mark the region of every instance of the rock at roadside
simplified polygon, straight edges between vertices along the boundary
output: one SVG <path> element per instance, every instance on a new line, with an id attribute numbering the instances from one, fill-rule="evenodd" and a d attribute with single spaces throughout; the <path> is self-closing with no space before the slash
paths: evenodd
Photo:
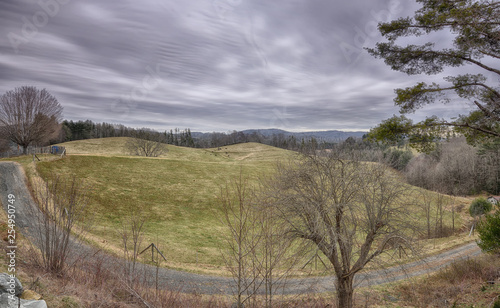
<path id="1" fill-rule="evenodd" d="M 14 296 L 20 296 L 23 292 L 23 288 L 20 281 L 15 276 L 4 273 L 0 273 L 0 294 L 6 293 L 11 295 L 14 291 Z"/>
<path id="2" fill-rule="evenodd" d="M 0 307 L 5 308 L 18 308 L 19 306 L 19 300 L 20 302 L 20 307 L 23 308 L 48 308 L 46 302 L 43 300 L 28 300 L 20 299 L 16 297 L 12 298 L 13 297 L 9 298 L 9 294 L 5 293 L 0 296 Z"/>
<path id="3" fill-rule="evenodd" d="M 19 308 L 17 307 L 25 308 L 47 308 L 47 303 L 43 300 L 33 300 L 19 299 L 19 297 L 23 292 L 23 288 L 19 280 L 15 277 L 5 273 L 0 273 L 0 308 Z"/>

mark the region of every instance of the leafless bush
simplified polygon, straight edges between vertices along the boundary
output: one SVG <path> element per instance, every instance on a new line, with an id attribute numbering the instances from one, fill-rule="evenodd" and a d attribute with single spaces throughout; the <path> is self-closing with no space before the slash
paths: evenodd
<path id="1" fill-rule="evenodd" d="M 167 152 L 167 147 L 164 136 L 162 134 L 154 132 L 149 132 L 144 130 L 140 130 L 133 133 L 131 138 L 129 138 L 125 146 L 132 156 L 133 155 L 143 156 L 150 157 L 157 157 Z"/>
<path id="2" fill-rule="evenodd" d="M 154 295 L 152 291 L 149 291 L 144 297 L 150 302 L 154 308 L 168 308 L 172 307 L 185 308 L 197 307 L 202 308 L 202 307 L 211 308 L 217 308 L 232 307 L 224 298 L 215 296 L 205 296 L 198 294 L 187 294 L 174 290 L 161 290 L 158 296 Z"/>
<path id="3" fill-rule="evenodd" d="M 496 267 L 489 264 L 483 260 L 475 259 L 463 259 L 465 260 L 460 260 L 453 263 L 437 273 L 436 275 L 436 279 L 442 280 L 447 282 L 451 284 L 455 284 L 463 282 L 467 280 L 483 281 L 490 280 L 488 279 L 494 280 L 498 277 L 498 271 Z M 496 275 L 493 275 L 492 272 L 496 272 Z M 492 276 L 497 276 L 492 278 Z"/>
<path id="4" fill-rule="evenodd" d="M 46 270 L 55 273 L 59 273 L 63 271 L 68 260 L 69 255 L 76 250 L 85 233 L 86 229 L 89 225 L 89 220 L 86 214 L 86 209 L 90 199 L 90 189 L 80 180 L 75 177 L 64 177 L 52 174 L 48 178 L 45 182 L 39 182 L 34 185 L 34 194 L 39 207 L 30 209 L 32 216 L 35 220 L 31 225 L 36 231 L 36 235 L 35 242 L 41 252 L 41 263 Z"/>
<path id="5" fill-rule="evenodd" d="M 494 256 L 484 256 L 474 259 L 469 259 L 459 260 L 442 269 L 435 274 L 422 280 L 410 281 L 397 286 L 395 291 L 400 295 L 407 305 L 414 305 L 420 307 L 443 307 L 445 302 L 452 303 L 467 294 L 477 292 L 477 285 L 480 284 L 484 285 L 487 281 L 495 281 L 499 278 L 498 265 L 498 258 Z"/>

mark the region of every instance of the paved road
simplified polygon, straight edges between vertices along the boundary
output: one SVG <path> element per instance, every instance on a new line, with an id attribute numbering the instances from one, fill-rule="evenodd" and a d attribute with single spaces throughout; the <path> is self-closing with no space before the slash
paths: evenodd
<path id="1" fill-rule="evenodd" d="M 371 286 L 401 280 L 435 271 L 449 264 L 455 260 L 478 255 L 482 253 L 475 243 L 470 243 L 443 253 L 401 266 L 392 267 L 387 269 L 361 273 L 356 276 L 355 284 L 359 286 Z M 20 165 L 12 162 L 0 162 L 0 199 L 6 211 L 8 194 L 15 194 L 16 218 L 16 224 L 27 237 L 36 238 L 36 228 L 33 228 L 34 215 L 35 211 L 29 210 L 35 204 L 28 190 L 24 173 Z M 199 294 L 232 294 L 231 287 L 234 281 L 230 278 L 197 274 L 161 268 L 159 274 L 159 282 L 161 286 L 187 293 L 195 292 Z M 289 279 L 282 291 L 287 294 L 299 294 L 317 292 L 329 292 L 334 290 L 335 279 L 332 275 L 327 277 L 318 277 Z M 146 265 L 141 265 L 140 268 L 145 271 L 147 277 L 153 282 L 155 275 L 156 268 Z M 112 256 L 105 256 L 105 265 L 110 268 L 122 261 Z M 93 248 L 86 246 L 79 246 L 78 250 L 84 254 L 90 254 Z"/>

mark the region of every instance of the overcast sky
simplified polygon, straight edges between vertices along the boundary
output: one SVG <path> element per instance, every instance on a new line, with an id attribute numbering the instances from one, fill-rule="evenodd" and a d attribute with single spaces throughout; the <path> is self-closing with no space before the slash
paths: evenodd
<path id="1" fill-rule="evenodd" d="M 374 46 L 381 38 L 376 29 L 377 22 L 412 15 L 416 8 L 415 1 L 392 0 L 143 0 L 0 0 L 0 94 L 25 84 L 45 88 L 56 97 L 64 108 L 64 118 L 74 120 L 90 119 L 95 122 L 119 123 L 134 127 L 147 127 L 162 130 L 178 127 L 199 131 L 223 131 L 256 128 L 278 128 L 294 131 L 317 130 L 367 130 L 399 111 L 393 104 L 394 88 L 410 86 L 419 80 L 429 80 L 426 76 L 409 76 L 392 70 L 381 61 L 372 57 L 361 48 Z M 415 115 L 416 120 L 430 113 L 447 116 L 447 106 L 437 106 Z"/>

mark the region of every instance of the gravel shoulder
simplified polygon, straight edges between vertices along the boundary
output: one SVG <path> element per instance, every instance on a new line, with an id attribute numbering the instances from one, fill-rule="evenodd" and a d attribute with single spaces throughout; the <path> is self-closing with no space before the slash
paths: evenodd
<path id="1" fill-rule="evenodd" d="M 356 277 L 355 284 L 362 287 L 372 286 L 405 279 L 434 272 L 456 260 L 480 255 L 481 251 L 475 243 L 470 243 L 442 253 L 400 266 L 391 267 L 386 269 L 359 273 Z M 18 163 L 10 162 L 0 162 L 0 199 L 5 210 L 7 210 L 7 202 L 9 193 L 15 195 L 16 219 L 16 224 L 23 234 L 31 238 L 36 237 L 35 231 L 31 223 L 37 220 L 33 216 L 36 211 L 28 210 L 35 205 L 26 183 L 26 179 L 23 169 Z M 159 283 L 164 287 L 188 293 L 207 294 L 232 294 L 233 279 L 231 278 L 197 274 L 162 268 L 159 272 Z M 289 279 L 281 289 L 283 293 L 288 294 L 320 293 L 334 291 L 335 278 L 331 276 L 317 277 Z M 144 271 L 151 281 L 154 281 L 156 268 L 148 265 L 141 265 L 140 269 Z M 112 268 L 122 261 L 115 257 L 107 256 L 105 259 Z M 78 251 L 88 254 L 95 249 L 89 246 L 81 246 Z"/>

